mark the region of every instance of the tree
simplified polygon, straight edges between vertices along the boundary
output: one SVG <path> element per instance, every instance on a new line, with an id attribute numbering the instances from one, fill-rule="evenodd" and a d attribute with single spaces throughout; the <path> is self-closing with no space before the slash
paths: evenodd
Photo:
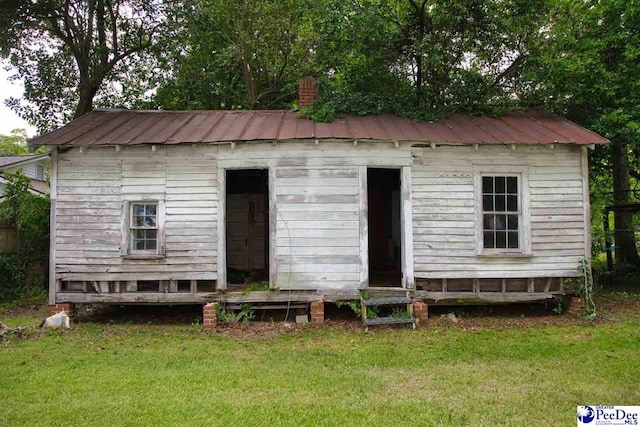
<path id="1" fill-rule="evenodd" d="M 591 170 L 597 181 L 602 182 L 607 176 L 613 190 L 597 197 L 605 197 L 612 204 L 626 204 L 639 199 L 631 189 L 631 182 L 639 180 L 640 160 L 640 41 L 640 6 L 637 1 L 613 0 L 592 0 L 581 2 L 566 0 L 557 4 L 544 35 L 544 48 L 530 61 L 532 65 L 524 77 L 521 94 L 524 104 L 535 105 L 542 104 L 578 123 L 602 134 L 611 140 L 610 146 L 597 148 L 591 157 Z M 636 248 L 632 213 L 627 211 L 617 211 L 614 215 L 615 224 L 616 264 L 638 263 L 638 253 Z"/>
<path id="2" fill-rule="evenodd" d="M 164 16 L 164 6 L 161 0 L 41 0 L 34 1 L 15 0 L 0 1 L 0 55 L 9 59 L 12 69 L 17 70 L 14 79 L 23 79 L 25 87 L 24 100 L 10 99 L 5 102 L 23 118 L 36 125 L 42 131 L 56 127 L 72 117 L 76 118 L 92 110 L 96 98 L 103 91 L 113 90 L 118 81 L 135 67 L 135 63 L 153 48 L 161 50 L 161 42 L 171 33 Z M 141 83 L 146 80 L 140 76 Z"/>
<path id="3" fill-rule="evenodd" d="M 27 135 L 25 129 L 15 129 L 11 131 L 10 135 L 0 135 L 0 156 L 11 156 L 28 155 L 29 153 L 28 147 L 26 141 Z"/>
<path id="4" fill-rule="evenodd" d="M 314 108 L 323 109 L 327 103 L 338 111 L 349 111 L 359 114 L 369 114 L 387 110 L 417 118 L 432 119 L 458 111 L 476 113 L 495 112 L 515 104 L 512 94 L 514 85 L 531 54 L 538 48 L 538 37 L 549 8 L 545 0 L 531 1 L 508 0 L 500 2 L 443 0 L 377 0 L 348 2 L 328 0 L 327 10 L 314 20 L 317 38 L 316 53 L 316 67 L 324 83 L 321 103 Z"/>
<path id="5" fill-rule="evenodd" d="M 286 108 L 296 98 L 298 81 L 311 58 L 311 38 L 308 32 L 309 11 L 314 3 L 310 0 L 239 0 L 230 2 L 226 0 L 198 0 L 189 8 L 174 11 L 177 20 L 185 22 L 186 26 L 181 38 L 181 49 L 176 50 L 173 59 L 167 66 L 172 72 L 168 79 L 161 85 L 155 98 L 156 105 L 163 108 L 178 109 Z"/>

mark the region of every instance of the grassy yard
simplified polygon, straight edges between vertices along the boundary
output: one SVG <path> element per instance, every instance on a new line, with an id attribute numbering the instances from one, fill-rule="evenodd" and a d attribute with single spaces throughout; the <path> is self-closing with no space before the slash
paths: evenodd
<path id="1" fill-rule="evenodd" d="M 336 322 L 325 327 L 307 326 L 271 337 L 237 336 L 233 333 L 204 334 L 187 322 L 175 324 L 150 324 L 91 322 L 76 324 L 70 333 L 49 332 L 0 344 L 0 425 L 243 425 L 247 426 L 306 425 L 576 425 L 576 404 L 640 405 L 640 297 L 618 296 L 604 300 L 604 319 L 595 324 L 551 314 L 537 315 L 525 321 L 518 315 L 465 318 L 457 325 L 436 317 L 422 330 L 380 330 L 365 334 L 352 324 Z M 3 315 L 0 319 L 9 324 L 34 324 L 38 318 Z"/>

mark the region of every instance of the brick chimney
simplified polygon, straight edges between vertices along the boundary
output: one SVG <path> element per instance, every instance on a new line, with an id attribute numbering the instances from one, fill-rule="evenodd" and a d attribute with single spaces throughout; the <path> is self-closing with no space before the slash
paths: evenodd
<path id="1" fill-rule="evenodd" d="M 319 92 L 318 85 L 316 81 L 313 77 L 308 76 L 299 80 L 299 108 L 303 108 L 307 107 L 311 105 L 317 100 L 319 96 Z"/>

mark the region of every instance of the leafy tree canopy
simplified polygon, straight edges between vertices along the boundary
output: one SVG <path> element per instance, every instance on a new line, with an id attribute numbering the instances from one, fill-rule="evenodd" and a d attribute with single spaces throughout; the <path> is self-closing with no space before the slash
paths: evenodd
<path id="1" fill-rule="evenodd" d="M 112 106 L 118 102 L 126 102 L 129 94 L 136 100 L 143 96 L 149 78 L 153 75 L 154 53 L 161 56 L 164 40 L 171 35 L 165 13 L 168 8 L 159 0 L 5 0 L 0 3 L 0 55 L 10 61 L 10 69 L 16 72 L 12 78 L 22 80 L 25 88 L 23 97 L 6 99 L 6 104 L 41 131 L 49 130 L 90 111 L 95 104 Z M 141 62 L 145 62 L 145 68 L 140 68 Z"/>
<path id="2" fill-rule="evenodd" d="M 38 148 L 34 153 L 30 152 L 27 142 L 27 134 L 25 129 L 13 129 L 9 135 L 0 135 L 0 156 L 14 156 L 34 154 L 42 154 L 46 153 L 46 149 L 43 147 Z"/>

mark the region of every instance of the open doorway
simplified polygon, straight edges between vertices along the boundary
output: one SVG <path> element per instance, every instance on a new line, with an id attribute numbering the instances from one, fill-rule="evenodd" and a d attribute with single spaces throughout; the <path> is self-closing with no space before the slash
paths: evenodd
<path id="1" fill-rule="evenodd" d="M 263 282 L 268 285 L 269 275 L 269 244 L 268 239 L 269 233 L 268 190 L 268 171 L 263 169 L 250 169 L 246 170 L 226 170 L 226 240 L 227 282 L 229 287 L 253 284 Z"/>
<path id="2" fill-rule="evenodd" d="M 402 283 L 401 252 L 401 205 L 400 201 L 401 193 L 400 169 L 367 168 L 368 204 L 368 231 L 369 269 L 369 285 L 373 287 L 400 287 Z"/>

